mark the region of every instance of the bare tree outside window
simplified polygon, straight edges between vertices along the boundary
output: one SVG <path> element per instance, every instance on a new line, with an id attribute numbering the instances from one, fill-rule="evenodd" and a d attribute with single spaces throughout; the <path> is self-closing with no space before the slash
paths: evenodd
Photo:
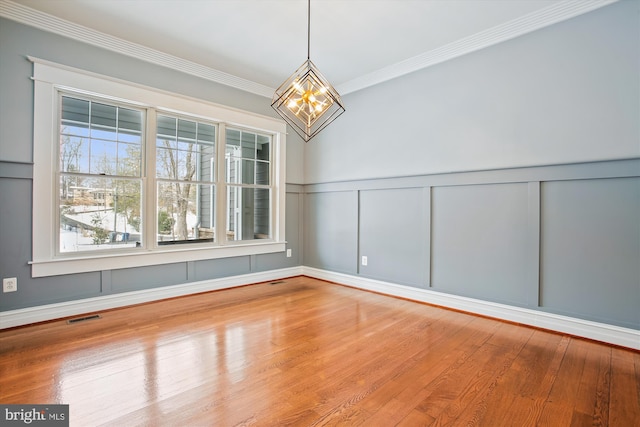
<path id="1" fill-rule="evenodd" d="M 212 241 L 214 236 L 213 229 L 213 203 L 214 181 L 213 169 L 215 137 L 215 125 L 168 116 L 160 115 L 158 121 L 156 152 L 156 162 L 158 182 L 158 240 L 160 244 L 206 241 Z M 167 223 L 172 223 L 168 231 Z"/>

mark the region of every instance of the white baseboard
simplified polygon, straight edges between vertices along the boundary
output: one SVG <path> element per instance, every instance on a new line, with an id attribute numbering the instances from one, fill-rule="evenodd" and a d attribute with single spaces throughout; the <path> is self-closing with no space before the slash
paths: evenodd
<path id="1" fill-rule="evenodd" d="M 275 270 L 217 279 L 182 284 L 158 288 L 95 297 L 8 311 L 0 313 L 0 329 L 8 328 L 30 324 L 116 308 L 209 291 L 225 289 L 239 286 L 302 275 L 302 266 Z"/>
<path id="2" fill-rule="evenodd" d="M 581 319 L 443 293 L 425 289 L 419 289 L 387 282 L 306 267 L 289 268 L 164 287 L 89 298 L 8 311 L 0 313 L 0 329 L 9 328 L 105 310 L 209 291 L 218 290 L 289 277 L 304 275 L 353 287 L 472 313 L 599 341 L 634 349 L 640 350 L 640 331 Z"/>
<path id="3" fill-rule="evenodd" d="M 361 277 L 321 270 L 309 267 L 302 267 L 304 275 L 362 289 L 463 311 L 567 334 L 634 349 L 640 350 L 640 331 L 632 329 L 565 316 L 529 309 L 448 294 L 425 289 L 420 289 Z"/>

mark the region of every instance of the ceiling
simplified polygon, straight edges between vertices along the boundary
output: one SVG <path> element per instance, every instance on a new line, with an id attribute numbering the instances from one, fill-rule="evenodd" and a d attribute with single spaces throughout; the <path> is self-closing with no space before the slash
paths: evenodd
<path id="1" fill-rule="evenodd" d="M 525 33 L 611 3 L 616 0 L 311 0 L 311 59 L 326 77 L 344 94 Z M 38 19 L 32 18 L 31 25 L 43 22 L 41 11 L 57 21 L 55 27 L 64 34 L 64 19 L 93 34 L 99 32 L 136 45 L 186 60 L 194 67 L 202 66 L 240 79 L 236 86 L 249 82 L 256 83 L 258 89 L 248 90 L 265 95 L 275 88 L 303 63 L 307 54 L 307 1 L 301 0 L 0 0 L 5 16 L 13 17 L 7 10 L 20 9 L 21 14 L 38 12 Z"/>

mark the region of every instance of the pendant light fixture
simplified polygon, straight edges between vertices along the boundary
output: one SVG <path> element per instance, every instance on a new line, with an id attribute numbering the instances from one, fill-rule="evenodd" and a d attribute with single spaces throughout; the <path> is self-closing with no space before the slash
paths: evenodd
<path id="1" fill-rule="evenodd" d="M 310 59 L 310 0 L 308 0 L 308 52 L 307 59 L 276 91 L 273 97 L 271 107 L 307 142 L 345 111 L 339 94 L 319 71 Z"/>

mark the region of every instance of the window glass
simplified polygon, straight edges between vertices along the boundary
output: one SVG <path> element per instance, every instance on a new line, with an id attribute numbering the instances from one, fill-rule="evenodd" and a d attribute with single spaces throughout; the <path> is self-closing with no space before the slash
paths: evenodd
<path id="1" fill-rule="evenodd" d="M 179 243 L 189 243 L 207 241 L 215 241 L 215 183 L 215 136 L 216 132 L 215 125 L 166 115 L 159 115 L 157 122 L 156 157 L 156 172 L 159 180 L 157 187 L 157 198 L 158 244 L 163 245 Z"/>
<path id="2" fill-rule="evenodd" d="M 59 185 L 59 249 L 61 253 L 132 247 L 140 244 L 142 220 L 141 209 L 142 185 L 141 176 L 143 111 L 66 96 L 61 99 L 59 159 L 60 180 Z"/>
<path id="3" fill-rule="evenodd" d="M 266 239 L 271 237 L 271 216 L 270 208 L 271 204 L 270 179 L 270 158 L 269 149 L 271 136 L 235 129 L 227 129 L 226 148 L 226 171 L 225 175 L 227 184 L 227 237 L 231 240 L 245 240 Z"/>
<path id="4" fill-rule="evenodd" d="M 270 189 L 251 188 L 234 186 L 229 186 L 227 198 L 228 214 L 228 224 L 227 237 L 231 240 L 243 240 L 266 239 L 270 238 L 270 208 L 271 204 Z"/>
<path id="5" fill-rule="evenodd" d="M 141 240 L 141 196 L 142 192 L 140 180 L 117 179 L 113 178 L 62 175 L 60 185 L 61 190 L 59 202 L 60 214 L 60 253 L 112 249 L 137 246 Z"/>

